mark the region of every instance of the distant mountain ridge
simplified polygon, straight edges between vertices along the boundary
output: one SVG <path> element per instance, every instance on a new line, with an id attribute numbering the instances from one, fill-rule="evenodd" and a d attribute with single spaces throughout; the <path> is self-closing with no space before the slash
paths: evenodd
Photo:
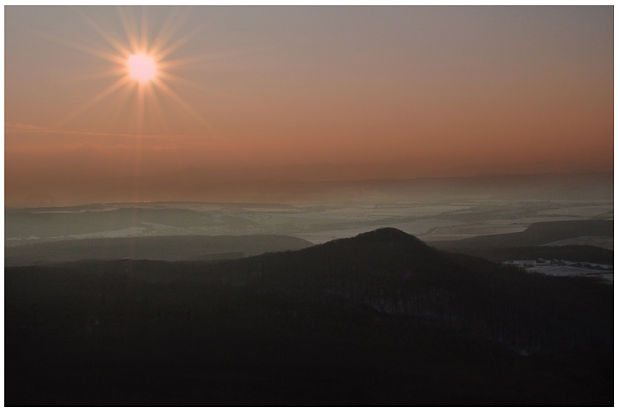
<path id="1" fill-rule="evenodd" d="M 497 248 L 520 247 L 541 245 L 570 238 L 575 238 L 585 236 L 602 236 L 613 237 L 614 231 L 613 224 L 613 220 L 590 220 L 555 221 L 531 223 L 525 231 L 512 233 L 478 236 L 459 240 L 449 241 L 443 241 L 431 242 L 434 246 L 447 249 L 460 250 L 486 248 Z"/>
<path id="2" fill-rule="evenodd" d="M 613 220 L 580 220 L 576 221 L 564 221 L 536 222 L 527 227 L 526 231 L 505 234 L 485 235 L 450 241 L 442 241 L 430 242 L 433 246 L 443 250 L 475 256 L 497 262 L 524 259 L 529 260 L 541 258 L 546 259 L 561 259 L 571 261 L 613 264 Z"/>
<path id="3" fill-rule="evenodd" d="M 313 245 L 309 242 L 292 236 L 278 235 L 205 236 L 201 235 L 187 236 L 180 235 L 176 236 L 157 236 L 102 238 L 74 240 L 64 240 L 26 245 L 5 247 L 5 265 L 13 266 L 91 260 L 145 259 L 152 260 L 181 261 L 199 260 L 203 261 L 246 257 L 268 252 L 300 249 Z"/>

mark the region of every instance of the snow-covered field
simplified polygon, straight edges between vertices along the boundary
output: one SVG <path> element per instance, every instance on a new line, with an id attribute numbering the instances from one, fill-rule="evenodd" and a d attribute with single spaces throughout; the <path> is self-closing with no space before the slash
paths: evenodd
<path id="1" fill-rule="evenodd" d="M 587 262 L 579 262 L 557 259 L 538 259 L 534 260 L 515 260 L 502 262 L 506 264 L 517 266 L 524 269 L 529 272 L 534 272 L 549 276 L 570 277 L 596 277 L 606 282 L 613 283 L 613 265 L 609 265 Z"/>

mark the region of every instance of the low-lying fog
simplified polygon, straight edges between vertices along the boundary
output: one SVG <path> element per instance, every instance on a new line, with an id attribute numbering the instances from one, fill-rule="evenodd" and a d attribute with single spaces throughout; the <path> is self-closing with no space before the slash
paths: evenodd
<path id="1" fill-rule="evenodd" d="M 522 231 L 532 222 L 591 219 L 613 219 L 613 179 L 607 175 L 583 175 L 576 177 L 508 177 L 468 179 L 433 179 L 392 182 L 374 182 L 339 184 L 327 184 L 314 192 L 301 189 L 288 201 L 261 203 L 235 202 L 168 202 L 112 203 L 59 207 L 7 208 L 5 215 L 5 241 L 7 246 L 57 240 L 170 235 L 219 235 L 282 234 L 295 236 L 316 243 L 353 235 L 385 226 L 395 227 L 427 241 L 455 240 L 481 235 Z M 613 242 L 592 238 L 585 242 L 613 249 Z"/>

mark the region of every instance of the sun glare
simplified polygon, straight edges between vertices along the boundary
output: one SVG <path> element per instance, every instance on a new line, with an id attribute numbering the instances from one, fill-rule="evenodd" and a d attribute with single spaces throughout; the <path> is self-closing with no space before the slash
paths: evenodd
<path id="1" fill-rule="evenodd" d="M 142 14 L 139 23 L 132 14 L 126 14 L 121 7 L 118 11 L 125 33 L 125 39 L 116 37 L 116 34 L 101 27 L 94 21 L 85 16 L 86 20 L 112 50 L 94 48 L 72 41 L 62 41 L 67 45 L 107 61 L 113 65 L 100 74 L 116 78 L 111 84 L 63 118 L 58 124 L 64 124 L 88 110 L 104 99 L 117 95 L 126 101 L 133 96 L 136 104 L 135 115 L 137 130 L 141 134 L 147 106 L 158 113 L 154 114 L 159 120 L 165 117 L 159 102 L 160 97 L 174 100 L 178 107 L 207 127 L 211 128 L 205 118 L 191 107 L 174 89 L 174 85 L 182 82 L 194 86 L 197 86 L 190 81 L 170 71 L 201 61 L 206 56 L 192 56 L 181 59 L 171 60 L 170 56 L 195 35 L 197 31 L 181 36 L 178 30 L 182 25 L 183 20 L 181 15 L 170 15 L 158 33 L 149 38 L 148 21 L 146 14 Z"/>
<path id="2" fill-rule="evenodd" d="M 147 82 L 153 79 L 157 72 L 157 67 L 155 62 L 153 58 L 142 53 L 132 55 L 128 58 L 127 65 L 128 70 L 129 74 L 132 78 L 141 82 Z"/>

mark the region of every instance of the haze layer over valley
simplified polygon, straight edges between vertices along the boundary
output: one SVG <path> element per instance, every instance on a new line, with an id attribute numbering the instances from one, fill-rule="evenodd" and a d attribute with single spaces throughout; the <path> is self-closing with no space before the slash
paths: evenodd
<path id="1" fill-rule="evenodd" d="M 480 235 L 523 231 L 533 222 L 594 219 L 613 219 L 613 193 L 611 175 L 591 175 L 561 176 L 517 176 L 486 178 L 413 180 L 409 181 L 367 182 L 316 185 L 310 188 L 300 183 L 300 194 L 282 202 L 153 202 L 98 204 L 59 207 L 7 208 L 5 239 L 7 246 L 58 240 L 151 236 L 191 235 L 228 235 L 273 234 L 294 236 L 316 243 L 353 235 L 385 226 L 395 227 L 427 241 L 457 240 Z M 574 239 L 577 242 L 613 248 L 613 244 L 597 237 L 590 239 Z"/>

